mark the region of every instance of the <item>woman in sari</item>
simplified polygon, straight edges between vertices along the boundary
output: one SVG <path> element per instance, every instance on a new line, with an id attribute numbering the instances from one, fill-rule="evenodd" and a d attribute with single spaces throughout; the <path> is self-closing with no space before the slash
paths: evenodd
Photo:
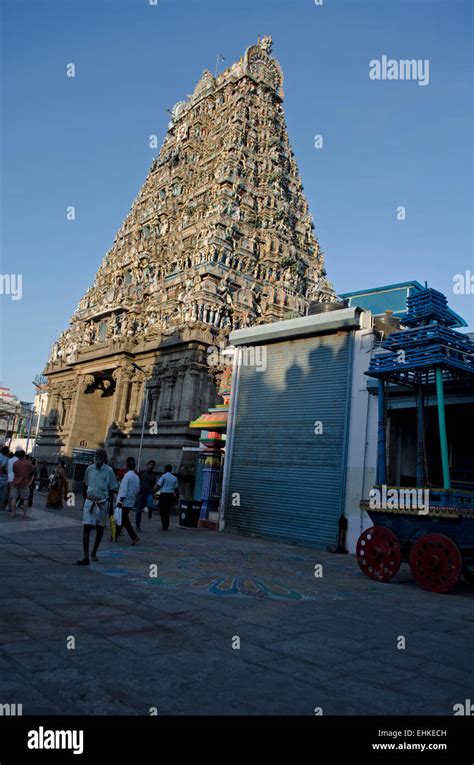
<path id="1" fill-rule="evenodd" d="M 50 482 L 46 505 L 46 507 L 55 508 L 62 508 L 63 506 L 62 499 L 67 499 L 68 489 L 68 482 L 65 470 L 65 462 L 60 461 L 58 466 L 54 471 L 51 477 Z"/>

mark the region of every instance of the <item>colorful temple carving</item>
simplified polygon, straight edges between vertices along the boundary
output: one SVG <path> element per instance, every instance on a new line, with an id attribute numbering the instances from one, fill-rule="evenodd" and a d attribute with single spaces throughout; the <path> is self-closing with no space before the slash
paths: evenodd
<path id="1" fill-rule="evenodd" d="M 285 126 L 281 68 L 271 54 L 272 40 L 266 36 L 248 48 L 244 56 L 216 78 L 205 70 L 191 97 L 175 104 L 164 142 L 131 209 L 98 270 L 95 280 L 79 303 L 68 327 L 54 344 L 46 368 L 50 394 L 49 418 L 37 448 L 40 459 L 60 453 L 71 454 L 74 447 L 92 448 L 105 444 L 114 460 L 137 450 L 143 415 L 157 426 L 145 429 L 144 457 L 152 456 L 159 462 L 170 461 L 175 469 L 184 468 L 182 448 L 196 442 L 187 424 L 216 401 L 215 371 L 207 362 L 207 347 L 225 343 L 230 330 L 304 314 L 310 301 L 334 302 L 335 294 L 325 272 L 324 262 Z"/>

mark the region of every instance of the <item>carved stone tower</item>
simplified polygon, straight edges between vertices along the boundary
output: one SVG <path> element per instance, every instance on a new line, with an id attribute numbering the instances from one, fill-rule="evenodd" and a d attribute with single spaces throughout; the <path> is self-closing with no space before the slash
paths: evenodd
<path id="1" fill-rule="evenodd" d="M 332 301 L 336 298 L 326 272 L 285 126 L 281 67 L 271 55 L 272 39 L 266 36 L 247 49 L 244 56 L 216 78 L 205 70 L 192 95 L 174 106 L 164 143 L 135 202 L 98 270 L 95 281 L 80 302 L 68 328 L 53 346 L 45 372 L 49 382 L 49 416 L 36 450 L 40 459 L 52 459 L 60 453 L 71 456 L 73 448 L 105 445 L 113 463 L 122 463 L 126 455 L 137 453 L 145 415 L 143 459 L 155 458 L 159 469 L 168 461 L 184 478 L 192 461 L 183 447 L 196 446 L 196 436 L 187 423 L 216 402 L 216 370 L 208 364 L 207 347 L 224 343 L 231 329 L 305 314 L 309 301 Z"/>

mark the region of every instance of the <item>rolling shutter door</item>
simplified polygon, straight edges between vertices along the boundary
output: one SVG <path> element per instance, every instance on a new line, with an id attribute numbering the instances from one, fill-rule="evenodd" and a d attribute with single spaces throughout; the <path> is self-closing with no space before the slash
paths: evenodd
<path id="1" fill-rule="evenodd" d="M 266 371 L 259 371 L 253 366 L 241 366 L 227 504 L 226 525 L 229 530 L 322 547 L 336 543 L 338 534 L 338 520 L 343 507 L 345 450 L 349 392 L 351 334 L 346 331 L 266 345 Z M 316 421 L 322 422 L 322 434 L 315 434 Z"/>

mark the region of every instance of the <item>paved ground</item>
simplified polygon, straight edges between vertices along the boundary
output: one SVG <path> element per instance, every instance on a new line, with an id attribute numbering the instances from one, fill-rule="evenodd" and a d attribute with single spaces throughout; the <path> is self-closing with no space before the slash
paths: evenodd
<path id="1" fill-rule="evenodd" d="M 24 520 L 0 512 L 0 703 L 23 703 L 23 714 L 148 714 L 153 706 L 159 714 L 313 714 L 317 706 L 326 714 L 453 714 L 453 705 L 474 698 L 472 650 L 474 588 L 462 583 L 452 595 L 435 595 L 416 588 L 406 566 L 388 586 L 372 583 L 359 572 L 354 557 L 331 555 L 320 551 L 203 530 L 183 529 L 175 524 L 168 533 L 160 532 L 158 518 L 144 522 L 140 545 L 130 548 L 127 538 L 114 545 L 105 536 L 99 563 L 83 569 L 72 565 L 81 556 L 80 512 L 74 509 L 44 511 L 44 497 L 36 497 L 32 517 Z M 316 563 L 323 565 L 323 578 L 314 577 Z M 405 637 L 406 650 L 396 648 L 399 636 Z"/>

